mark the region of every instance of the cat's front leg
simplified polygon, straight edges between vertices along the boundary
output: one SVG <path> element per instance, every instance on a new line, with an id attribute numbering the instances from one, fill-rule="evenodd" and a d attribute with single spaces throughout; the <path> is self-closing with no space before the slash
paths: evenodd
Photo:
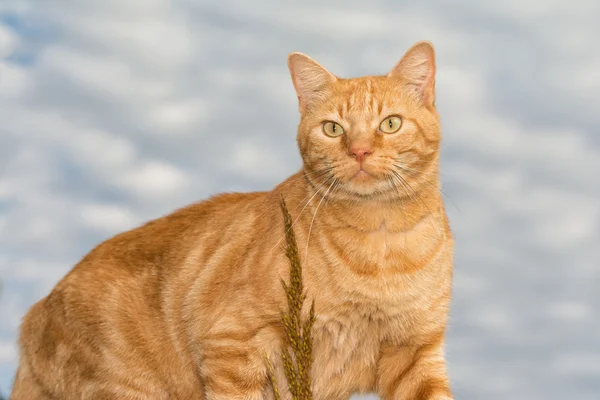
<path id="1" fill-rule="evenodd" d="M 383 400 L 453 400 L 448 380 L 443 352 L 443 335 L 436 340 L 426 344 L 400 347 L 391 345 L 387 345 L 382 348 L 378 369 L 378 391 Z"/>
<path id="2" fill-rule="evenodd" d="M 268 378 L 264 360 L 260 357 L 261 351 L 247 346 L 233 346 L 227 342 L 222 344 L 206 346 L 201 367 L 201 373 L 205 386 L 206 400 L 266 400 L 270 397 L 264 396 Z"/>

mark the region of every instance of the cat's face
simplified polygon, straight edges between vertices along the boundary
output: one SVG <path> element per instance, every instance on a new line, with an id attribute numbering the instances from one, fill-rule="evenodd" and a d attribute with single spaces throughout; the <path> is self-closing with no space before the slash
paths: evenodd
<path id="1" fill-rule="evenodd" d="M 436 166 L 440 136 L 438 115 L 433 104 L 434 98 L 433 88 L 435 67 L 432 47 L 427 43 L 419 43 L 412 48 L 388 75 L 350 79 L 341 79 L 331 74 L 313 60 L 296 52 L 290 56 L 289 65 L 300 102 L 301 120 L 298 132 L 298 141 L 306 173 L 313 186 L 333 197 L 351 199 L 391 199 L 411 195 Z"/>

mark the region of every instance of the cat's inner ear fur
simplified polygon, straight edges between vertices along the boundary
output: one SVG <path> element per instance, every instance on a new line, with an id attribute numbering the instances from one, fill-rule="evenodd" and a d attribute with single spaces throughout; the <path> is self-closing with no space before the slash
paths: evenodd
<path id="1" fill-rule="evenodd" d="M 322 66 L 310 57 L 304 54 L 295 52 L 288 55 L 288 65 L 292 79 L 299 101 L 300 109 L 304 110 L 313 102 L 325 96 L 324 91 L 327 85 L 336 81 L 337 77 L 329 72 Z"/>
<path id="2" fill-rule="evenodd" d="M 398 62 L 388 74 L 388 77 L 395 77 L 400 78 L 406 82 L 420 97 L 427 106 L 433 105 L 435 98 L 435 74 L 436 70 L 435 63 L 435 54 L 434 49 L 431 43 L 426 41 L 421 41 L 412 46 L 405 54 L 402 59 Z"/>

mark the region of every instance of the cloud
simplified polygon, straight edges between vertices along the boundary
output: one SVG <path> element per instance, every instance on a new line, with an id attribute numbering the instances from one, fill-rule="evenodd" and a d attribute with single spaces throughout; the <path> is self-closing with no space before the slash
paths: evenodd
<path id="1" fill-rule="evenodd" d="M 91 204 L 82 206 L 78 213 L 90 229 L 97 229 L 109 234 L 113 232 L 121 231 L 129 229 L 138 222 L 132 212 L 125 208 L 113 205 L 99 204 Z"/>
<path id="2" fill-rule="evenodd" d="M 3 59 L 11 55 L 18 44 L 18 36 L 13 33 L 9 28 L 3 25 L 0 25 L 0 59 Z"/>
<path id="3" fill-rule="evenodd" d="M 8 342 L 0 342 L 0 363 L 13 363 L 15 362 L 17 357 L 15 348 L 14 343 Z"/>
<path id="4" fill-rule="evenodd" d="M 134 192 L 142 198 L 168 195 L 168 193 L 180 191 L 184 190 L 188 180 L 184 172 L 170 164 L 156 161 L 151 161 L 138 166 L 128 171 L 122 176 L 116 177 L 117 183 L 126 189 Z"/>

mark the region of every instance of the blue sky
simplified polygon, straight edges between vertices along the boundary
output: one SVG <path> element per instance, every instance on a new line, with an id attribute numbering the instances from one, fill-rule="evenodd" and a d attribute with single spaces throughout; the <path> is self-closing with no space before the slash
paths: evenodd
<path id="1" fill-rule="evenodd" d="M 414 42 L 425 39 L 434 42 L 438 60 L 437 101 L 443 125 L 442 176 L 452 228 L 456 236 L 455 285 L 447 348 L 450 374 L 457 399 L 597 399 L 600 391 L 600 147 L 598 112 L 600 108 L 600 3 L 596 1 L 435 1 L 404 4 L 394 1 L 304 1 L 300 2 L 157 0 L 51 2 L 3 0 L 0 4 L 0 277 L 3 283 L 0 305 L 0 389 L 9 389 L 17 359 L 15 342 L 20 319 L 30 305 L 41 298 L 90 248 L 111 235 L 218 192 L 270 189 L 301 167 L 294 135 L 298 118 L 296 99 L 285 63 L 288 52 L 303 51 L 342 77 L 386 73 Z"/>

